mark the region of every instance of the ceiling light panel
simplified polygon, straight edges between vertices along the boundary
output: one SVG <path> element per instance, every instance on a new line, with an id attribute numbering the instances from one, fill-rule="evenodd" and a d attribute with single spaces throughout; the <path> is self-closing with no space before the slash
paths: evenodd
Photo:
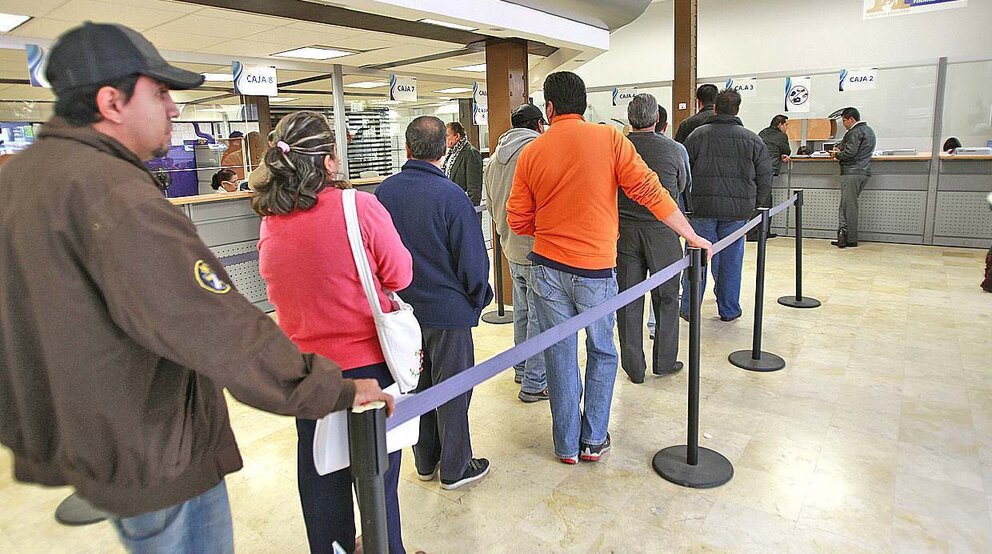
<path id="1" fill-rule="evenodd" d="M 475 64 L 477 65 L 472 65 L 456 67 L 450 68 L 451 71 L 456 71 L 479 72 L 486 72 L 486 64 Z"/>
<path id="2" fill-rule="evenodd" d="M 6 33 L 11 31 L 31 19 L 31 16 L 0 13 L 0 32 Z"/>
<path id="3" fill-rule="evenodd" d="M 364 82 L 349 83 L 351 84 L 346 83 L 343 87 L 350 88 L 354 88 L 367 89 L 383 87 L 388 86 L 388 82 L 374 81 L 362 81 Z"/>
<path id="4" fill-rule="evenodd" d="M 464 87 L 451 87 L 446 89 L 435 90 L 432 92 L 443 94 L 460 94 L 470 92 L 474 89 L 470 88 Z"/>
<path id="5" fill-rule="evenodd" d="M 472 32 L 477 30 L 477 28 L 459 24 L 427 18 L 419 20 L 419 22 L 459 30 L 465 31 Z"/>
<path id="6" fill-rule="evenodd" d="M 357 52 L 338 49 L 334 49 L 314 46 L 304 47 L 271 54 L 271 56 L 276 57 L 296 58 L 318 60 L 325 60 L 343 57 L 355 54 Z"/>

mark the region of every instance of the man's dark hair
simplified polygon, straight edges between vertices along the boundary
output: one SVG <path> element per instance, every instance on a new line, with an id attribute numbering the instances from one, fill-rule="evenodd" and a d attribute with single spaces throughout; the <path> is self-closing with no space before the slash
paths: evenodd
<path id="1" fill-rule="evenodd" d="M 787 122 L 789 118 L 784 115 L 780 114 L 773 117 L 770 123 L 770 128 L 776 128 L 780 125 Z"/>
<path id="2" fill-rule="evenodd" d="M 655 132 L 662 133 L 664 129 L 668 122 L 667 115 L 667 110 L 663 106 L 659 105 L 658 108 L 659 120 L 655 127 Z"/>
<path id="3" fill-rule="evenodd" d="M 741 102 L 741 97 L 739 93 L 731 89 L 727 89 L 717 94 L 715 101 L 715 107 L 716 113 L 735 116 L 738 114 Z"/>
<path id="4" fill-rule="evenodd" d="M 861 120 L 860 112 L 856 108 L 852 107 L 848 107 L 843 109 L 841 116 L 843 118 L 853 118 L 856 122 Z"/>
<path id="5" fill-rule="evenodd" d="M 583 115 L 587 108 L 587 99 L 584 81 L 573 72 L 562 71 L 549 74 L 543 84 L 544 99 L 552 103 L 556 115 L 576 114 Z"/>
<path id="6" fill-rule="evenodd" d="M 712 104 L 715 102 L 719 92 L 718 88 L 712 84 L 705 84 L 697 87 L 696 96 L 697 100 L 704 106 Z"/>
<path id="7" fill-rule="evenodd" d="M 119 90 L 123 93 L 125 104 L 129 103 L 140 75 L 135 74 L 114 81 L 90 86 L 78 87 L 64 91 L 57 97 L 54 109 L 56 115 L 66 120 L 70 125 L 79 127 L 98 122 L 102 119 L 96 101 L 98 91 L 105 86 L 109 86 Z"/>
<path id="8" fill-rule="evenodd" d="M 646 93 L 641 93 L 634 96 L 631 100 L 627 107 L 628 120 L 631 126 L 635 129 L 644 129 L 655 126 L 658 115 L 659 106 L 654 96 Z"/>
<path id="9" fill-rule="evenodd" d="M 410 154 L 415 160 L 434 161 L 439 159 L 444 155 L 446 147 L 446 134 L 444 122 L 435 116 L 421 116 L 414 119 L 408 126 L 405 133 L 406 146 L 410 149 Z"/>
<path id="10" fill-rule="evenodd" d="M 459 138 L 464 138 L 466 135 L 466 131 L 463 125 L 460 122 L 454 121 L 447 124 L 447 127 L 451 129 L 451 131 L 459 136 Z"/>

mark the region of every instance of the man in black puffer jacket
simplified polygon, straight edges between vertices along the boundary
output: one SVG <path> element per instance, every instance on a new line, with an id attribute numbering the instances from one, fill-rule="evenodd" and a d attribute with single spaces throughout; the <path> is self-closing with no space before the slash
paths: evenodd
<path id="1" fill-rule="evenodd" d="M 699 235 L 714 243 L 732 234 L 744 226 L 757 206 L 770 206 L 773 170 L 767 148 L 760 137 L 744 127 L 737 115 L 741 102 L 740 94 L 732 90 L 726 90 L 717 95 L 714 116 L 690 134 L 685 143 L 690 160 L 693 184 L 690 194 L 690 222 Z M 742 316 L 739 300 L 744 241 L 743 237 L 712 258 L 712 271 L 719 315 L 722 321 L 730 321 Z M 688 284 L 683 282 L 682 314 L 688 313 Z M 705 275 L 703 285 L 705 291 Z"/>

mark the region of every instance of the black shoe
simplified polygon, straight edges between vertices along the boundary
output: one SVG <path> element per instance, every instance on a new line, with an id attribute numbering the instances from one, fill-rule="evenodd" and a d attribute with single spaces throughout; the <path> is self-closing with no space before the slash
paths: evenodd
<path id="1" fill-rule="evenodd" d="M 778 237 L 777 233 L 775 233 L 769 232 L 766 237 L 766 238 L 770 239 Z"/>
<path id="2" fill-rule="evenodd" d="M 668 375 L 677 373 L 682 370 L 684 366 L 683 362 L 676 361 L 672 369 L 668 371 L 659 371 L 653 368 L 652 371 L 654 375 L 659 376 Z"/>
<path id="3" fill-rule="evenodd" d="M 838 241 L 831 241 L 831 245 L 842 249 L 847 247 L 849 243 Z"/>
<path id="4" fill-rule="evenodd" d="M 490 467 L 490 462 L 484 458 L 473 458 L 463 474 L 458 480 L 452 481 L 441 479 L 441 488 L 447 490 L 454 490 L 462 486 L 483 478 L 488 474 Z"/>
<path id="5" fill-rule="evenodd" d="M 858 247 L 858 242 L 847 242 L 846 245 L 847 248 L 854 248 Z"/>
<path id="6" fill-rule="evenodd" d="M 730 317 L 728 317 L 720 316 L 720 320 L 724 322 L 729 322 L 737 319 L 741 317 L 742 314 L 738 314 L 738 315 Z"/>
<path id="7" fill-rule="evenodd" d="M 649 335 L 649 339 L 651 340 L 655 340 L 655 335 L 654 333 L 650 333 Z"/>
<path id="8" fill-rule="evenodd" d="M 835 246 L 839 248 L 844 248 L 848 246 L 847 236 L 848 236 L 846 229 L 839 229 L 838 232 L 836 241 L 831 241 L 831 245 Z"/>
<path id="9" fill-rule="evenodd" d="M 531 403 L 538 402 L 542 400 L 549 400 L 549 392 L 546 386 L 542 391 L 534 393 L 528 392 L 521 390 L 518 395 L 518 399 L 523 402 L 527 403 Z"/>
<path id="10" fill-rule="evenodd" d="M 628 374 L 628 377 L 632 383 L 637 384 L 642 384 L 644 381 L 644 375 L 642 374 L 639 378 L 635 378 L 635 377 Z"/>
<path id="11" fill-rule="evenodd" d="M 682 319 L 687 322 L 689 322 L 689 315 L 685 313 L 680 311 L 679 316 Z"/>
<path id="12" fill-rule="evenodd" d="M 580 452 L 580 458 L 581 460 L 594 462 L 599 461 L 603 454 L 607 453 L 611 447 L 611 440 L 608 432 L 606 439 L 602 445 L 582 445 Z"/>

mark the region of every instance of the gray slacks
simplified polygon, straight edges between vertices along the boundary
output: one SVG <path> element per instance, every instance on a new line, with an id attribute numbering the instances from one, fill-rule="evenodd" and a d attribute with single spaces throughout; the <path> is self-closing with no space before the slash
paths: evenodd
<path id="1" fill-rule="evenodd" d="M 859 196 L 866 186 L 870 176 L 861 174 L 847 174 L 841 176 L 841 197 L 839 211 L 839 231 L 846 231 L 847 242 L 858 243 L 859 219 Z"/>
<path id="2" fill-rule="evenodd" d="M 421 416 L 419 441 L 413 448 L 418 473 L 425 475 L 432 473 L 440 463 L 440 479 L 452 481 L 460 479 L 472 458 L 472 450 L 469 427 L 468 411 L 472 394 L 471 390 L 440 406 L 435 410 Z M 424 351 L 424 365 L 417 388 L 419 393 L 452 377 L 474 365 L 474 346 L 471 327 L 449 329 L 422 327 Z"/>
<path id="3" fill-rule="evenodd" d="M 648 273 L 654 274 L 683 257 L 682 247 L 677 234 L 668 228 L 627 226 L 621 225 L 618 242 L 617 267 L 618 290 L 623 291 L 645 280 Z M 656 319 L 655 341 L 653 345 L 652 360 L 653 371 L 662 374 L 671 371 L 676 364 L 679 342 L 679 276 L 677 275 L 651 291 L 651 299 Z M 617 323 L 621 349 L 621 366 L 634 382 L 642 381 L 647 370 L 643 346 L 644 306 L 642 298 L 617 310 Z"/>

